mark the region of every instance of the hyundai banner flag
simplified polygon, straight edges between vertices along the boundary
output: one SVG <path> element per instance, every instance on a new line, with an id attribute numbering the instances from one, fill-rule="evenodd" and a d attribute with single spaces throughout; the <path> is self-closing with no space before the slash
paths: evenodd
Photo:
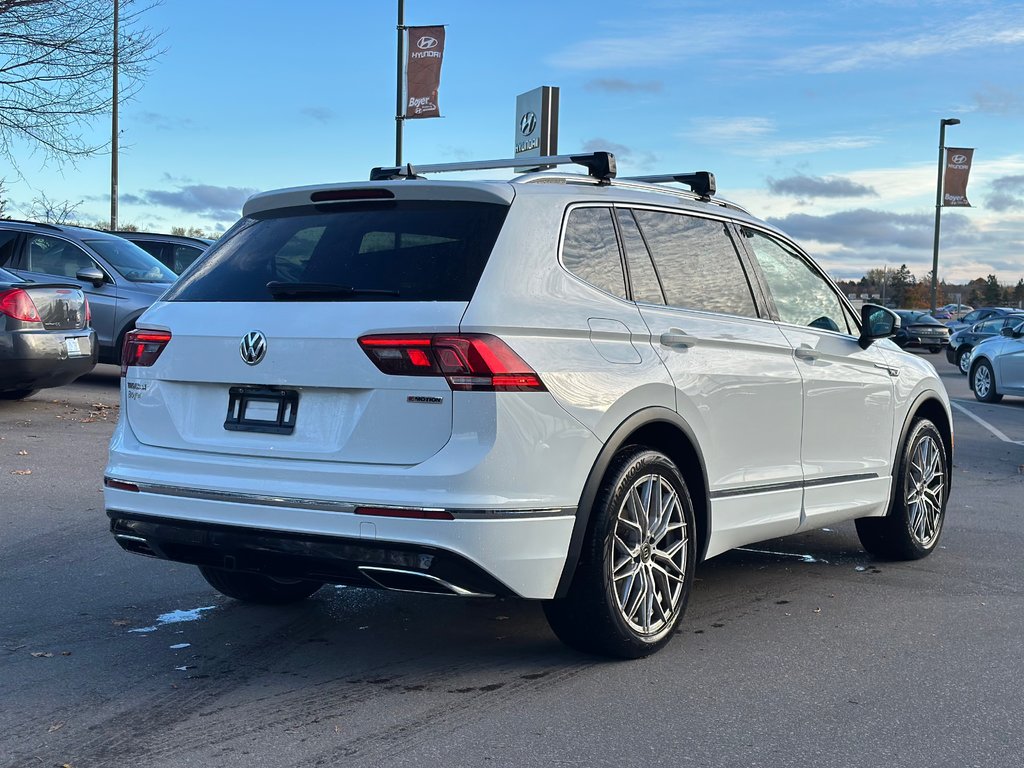
<path id="1" fill-rule="evenodd" d="M 967 184 L 974 152 L 974 148 L 950 148 L 946 147 L 946 161 L 943 191 L 942 205 L 948 207 L 971 207 L 966 195 Z"/>
<path id="2" fill-rule="evenodd" d="M 405 100 L 404 118 L 412 119 L 440 117 L 438 102 L 438 93 L 445 40 L 445 26 L 421 26 L 407 28 Z"/>

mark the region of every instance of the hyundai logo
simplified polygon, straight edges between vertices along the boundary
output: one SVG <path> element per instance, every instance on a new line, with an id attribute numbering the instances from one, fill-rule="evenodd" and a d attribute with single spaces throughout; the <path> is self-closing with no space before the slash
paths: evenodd
<path id="1" fill-rule="evenodd" d="M 421 50 L 426 50 L 436 48 L 438 45 L 438 41 L 436 38 L 428 36 L 418 38 L 417 45 Z"/>
<path id="2" fill-rule="evenodd" d="M 536 125 L 536 116 L 534 112 L 531 111 L 524 113 L 520 120 L 520 130 L 523 135 L 529 135 L 534 132 Z"/>
<path id="3" fill-rule="evenodd" d="M 967 156 L 963 154 L 956 154 L 952 155 L 950 159 L 951 163 L 959 165 L 961 164 L 965 164 L 967 160 Z"/>
<path id="4" fill-rule="evenodd" d="M 249 365 L 255 365 L 261 362 L 265 356 L 267 349 L 267 340 L 262 331 L 255 330 L 248 333 L 242 338 L 239 349 L 242 360 Z"/>

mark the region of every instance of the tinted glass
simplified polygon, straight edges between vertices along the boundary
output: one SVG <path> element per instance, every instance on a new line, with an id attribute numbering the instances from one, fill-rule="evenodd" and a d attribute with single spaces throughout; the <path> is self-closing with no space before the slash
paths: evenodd
<path id="1" fill-rule="evenodd" d="M 0 265 L 6 265 L 10 266 L 15 252 L 15 248 L 19 233 L 16 231 L 0 231 Z"/>
<path id="2" fill-rule="evenodd" d="M 383 301 L 468 301 L 472 296 L 508 210 L 504 205 L 456 201 L 380 201 L 290 208 L 262 213 L 241 221 L 223 236 L 197 267 L 187 275 L 164 297 L 170 301 L 273 301 L 267 283 L 309 283 L 358 289 L 347 295 L 331 293 L 329 300 Z M 278 300 L 311 297 L 279 294 Z M 358 293 L 359 289 L 383 293 Z"/>
<path id="3" fill-rule="evenodd" d="M 22 282 L 22 278 L 17 276 L 12 273 L 0 268 L 0 282 L 8 282 L 13 283 L 18 282 Z"/>
<path id="4" fill-rule="evenodd" d="M 98 253 L 125 279 L 135 282 L 170 283 L 176 279 L 177 275 L 162 263 L 132 242 L 118 238 L 104 239 L 82 239 Z"/>
<path id="5" fill-rule="evenodd" d="M 742 233 L 748 240 L 765 277 L 781 321 L 791 324 L 847 333 L 853 333 L 850 321 L 838 296 L 827 281 L 797 252 L 764 234 L 744 227 Z"/>
<path id="6" fill-rule="evenodd" d="M 748 281 L 724 222 L 673 213 L 639 210 L 634 213 L 652 254 L 669 306 L 753 317 L 757 314 Z"/>
<path id="7" fill-rule="evenodd" d="M 627 210 L 619 209 L 617 213 L 620 229 L 622 235 L 633 298 L 635 301 L 653 304 L 665 304 L 665 299 L 649 253 L 632 213 Z"/>
<path id="8" fill-rule="evenodd" d="M 974 327 L 974 331 L 984 333 L 997 333 L 1003 326 L 1006 321 L 1002 319 L 991 319 L 979 323 Z"/>
<path id="9" fill-rule="evenodd" d="M 618 297 L 626 298 L 625 282 L 615 230 L 610 208 L 586 207 L 573 210 L 568 219 L 562 255 L 563 264 L 571 272 L 592 285 Z"/>

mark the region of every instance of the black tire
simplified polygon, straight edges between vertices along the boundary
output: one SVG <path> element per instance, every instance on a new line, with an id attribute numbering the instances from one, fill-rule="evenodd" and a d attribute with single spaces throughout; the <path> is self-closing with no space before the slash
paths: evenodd
<path id="1" fill-rule="evenodd" d="M 964 348 L 962 347 L 957 350 L 955 358 L 955 363 L 961 374 L 966 375 L 969 373 L 967 366 L 969 363 L 969 358 L 971 350 L 970 348 Z"/>
<path id="2" fill-rule="evenodd" d="M 16 390 L 0 391 L 0 400 L 21 400 L 29 397 L 40 390 L 35 389 L 22 389 Z"/>
<path id="3" fill-rule="evenodd" d="M 305 599 L 321 588 L 322 583 L 313 581 L 280 579 L 264 575 L 199 566 L 199 570 L 208 583 L 220 593 L 240 601 L 268 605 L 279 605 L 297 602 Z"/>
<path id="4" fill-rule="evenodd" d="M 1002 395 L 996 391 L 994 371 L 990 363 L 983 359 L 973 366 L 971 373 L 971 387 L 977 400 L 987 403 L 996 403 L 1002 400 Z"/>
<path id="5" fill-rule="evenodd" d="M 925 557 L 936 548 L 941 534 L 949 492 L 950 464 L 945 444 L 935 425 L 930 420 L 921 418 L 914 422 L 901 449 L 891 505 L 886 518 L 862 518 L 855 521 L 857 532 L 864 549 L 876 557 L 893 560 L 913 560 Z"/>
<path id="6" fill-rule="evenodd" d="M 693 506 L 685 481 L 672 461 L 659 452 L 636 446 L 627 446 L 617 455 L 606 473 L 592 510 L 588 530 L 574 577 L 566 597 L 546 602 L 543 608 L 551 628 L 564 643 L 580 651 L 618 658 L 636 659 L 649 655 L 667 644 L 684 614 L 693 582 L 696 553 L 696 532 Z M 654 521 L 649 517 L 652 499 L 661 511 Z"/>
<path id="7" fill-rule="evenodd" d="M 942 351 L 942 347 L 941 346 L 937 347 L 932 346 L 929 350 L 931 354 L 937 354 L 941 352 Z"/>

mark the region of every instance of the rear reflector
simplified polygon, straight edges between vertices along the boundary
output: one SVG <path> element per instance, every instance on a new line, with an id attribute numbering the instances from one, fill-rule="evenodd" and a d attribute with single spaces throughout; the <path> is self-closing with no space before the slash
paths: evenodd
<path id="1" fill-rule="evenodd" d="M 375 335 L 360 337 L 359 344 L 370 359 L 383 373 L 394 375 L 423 376 L 444 376 L 454 391 L 546 391 L 544 384 L 531 367 L 498 337 L 487 334 L 403 334 L 399 335 Z"/>
<path id="2" fill-rule="evenodd" d="M 124 377 L 131 366 L 146 367 L 152 366 L 171 339 L 170 331 L 142 330 L 131 330 L 126 336 L 122 349 L 121 376 Z"/>
<path id="3" fill-rule="evenodd" d="M 104 485 L 109 488 L 134 492 L 139 492 L 140 490 L 138 486 L 132 483 L 118 480 L 108 477 L 104 477 Z"/>
<path id="4" fill-rule="evenodd" d="M 389 517 L 411 519 L 454 520 L 454 516 L 449 512 L 442 510 L 430 510 L 395 508 L 357 507 L 354 514 L 383 517 Z"/>
<path id="5" fill-rule="evenodd" d="M 0 292 L 0 313 L 20 321 L 37 323 L 42 322 L 35 305 L 32 299 L 26 291 L 19 288 L 8 289 Z"/>

